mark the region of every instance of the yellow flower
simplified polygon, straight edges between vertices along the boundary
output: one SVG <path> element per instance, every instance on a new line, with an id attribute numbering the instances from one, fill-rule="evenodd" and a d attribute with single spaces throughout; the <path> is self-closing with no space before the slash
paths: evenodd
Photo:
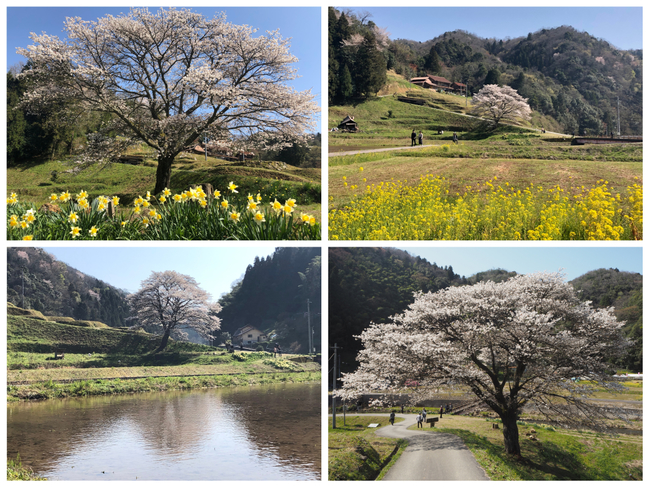
<path id="1" fill-rule="evenodd" d="M 70 196 L 69 192 L 65 191 L 67 192 L 63 192 L 59 197 L 60 201 L 63 202 L 67 202 L 70 198 Z"/>
<path id="2" fill-rule="evenodd" d="M 144 200 L 142 203 L 142 206 L 146 208 L 146 207 L 150 206 L 150 204 L 148 200 Z"/>
<path id="3" fill-rule="evenodd" d="M 87 200 L 85 199 L 79 199 L 78 201 L 78 205 L 83 209 L 87 209 L 89 206 L 89 204 Z"/>
<path id="4" fill-rule="evenodd" d="M 136 206 L 134 210 L 134 211 L 136 214 L 140 214 L 141 212 L 141 208 L 140 206 Z"/>
<path id="5" fill-rule="evenodd" d="M 163 204 L 166 202 L 166 198 L 163 194 L 163 196 L 160 196 L 159 201 L 162 205 Z"/>
<path id="6" fill-rule="evenodd" d="M 283 206 L 276 198 L 275 201 L 272 203 L 271 204 L 272 209 L 277 213 L 282 210 Z"/>
<path id="7" fill-rule="evenodd" d="M 154 217 L 155 217 L 157 213 L 155 209 L 151 209 L 150 211 L 149 209 L 149 216 L 153 218 Z"/>
<path id="8" fill-rule="evenodd" d="M 122 221 L 121 224 L 122 227 L 126 226 L 127 222 L 126 221 Z"/>
<path id="9" fill-rule="evenodd" d="M 144 200 L 143 199 L 141 196 L 138 196 L 134 202 L 134 205 L 137 206 L 141 206 Z"/>
<path id="10" fill-rule="evenodd" d="M 302 213 L 304 214 L 301 215 L 301 219 L 304 223 L 308 223 L 311 217 L 310 215 Z"/>
<path id="11" fill-rule="evenodd" d="M 11 227 L 19 226 L 18 225 L 18 217 L 17 215 L 13 215 L 10 217 L 10 221 L 9 223 Z"/>
<path id="12" fill-rule="evenodd" d="M 148 217 L 143 217 L 142 222 L 144 223 L 145 227 L 148 227 L 151 222 L 150 221 Z"/>
<path id="13" fill-rule="evenodd" d="M 258 204 L 251 199 L 248 201 L 247 208 L 247 209 L 253 212 L 257 210 L 257 208 Z"/>
<path id="14" fill-rule="evenodd" d="M 146 199 L 148 202 L 151 198 L 151 196 L 150 191 L 147 191 L 146 195 Z"/>
<path id="15" fill-rule="evenodd" d="M 283 210 L 286 215 L 291 214 L 293 212 L 293 208 L 287 204 L 283 206 Z"/>
<path id="16" fill-rule="evenodd" d="M 24 219 L 29 223 L 33 223 L 35 220 L 36 219 L 34 214 L 29 212 L 28 212 L 24 215 Z"/>
<path id="17" fill-rule="evenodd" d="M 229 205 L 228 201 L 224 199 L 221 203 L 221 207 L 225 209 L 227 209 Z"/>
<path id="18" fill-rule="evenodd" d="M 256 196 L 257 201 L 259 202 L 263 199 L 262 198 L 260 194 L 259 192 Z"/>
<path id="19" fill-rule="evenodd" d="M 20 223 L 20 227 L 23 229 L 25 229 L 29 227 L 29 223 L 24 220 L 21 220 Z"/>
<path id="20" fill-rule="evenodd" d="M 364 169 L 362 168 L 364 167 L 361 167 L 359 169 L 361 173 Z"/>
<path id="21" fill-rule="evenodd" d="M 96 237 L 98 230 L 94 225 L 89 231 L 90 236 L 94 238 L 95 237 Z"/>
<path id="22" fill-rule="evenodd" d="M 162 218 L 162 216 L 159 212 L 157 215 L 156 213 L 156 218 L 157 220 L 161 220 Z"/>
<path id="23" fill-rule="evenodd" d="M 77 222 L 79 218 L 76 212 L 70 212 L 69 216 L 68 217 L 68 221 L 75 223 Z"/>
<path id="24" fill-rule="evenodd" d="M 234 222 L 238 222 L 240 217 L 240 214 L 234 211 L 230 213 L 230 219 L 234 221 Z"/>
<path id="25" fill-rule="evenodd" d="M 236 193 L 238 193 L 239 192 L 235 189 L 239 186 L 236 185 L 231 181 L 228 186 L 228 188 L 231 192 Z"/>
<path id="26" fill-rule="evenodd" d="M 171 190 L 167 188 L 166 187 L 163 191 L 163 196 L 170 196 L 171 194 Z"/>
<path id="27" fill-rule="evenodd" d="M 182 201 L 182 196 L 178 194 L 177 194 L 173 196 L 174 201 L 177 202 Z"/>
<path id="28" fill-rule="evenodd" d="M 261 212 L 257 211 L 254 215 L 254 219 L 257 224 L 260 224 L 266 221 L 264 216 Z"/>
<path id="29" fill-rule="evenodd" d="M 297 206 L 296 204 L 296 200 L 294 199 L 290 199 L 290 198 L 286 201 L 285 205 L 287 205 L 293 208 Z"/>
<path id="30" fill-rule="evenodd" d="M 22 240 L 29 241 L 33 240 L 33 235 L 25 235 Z"/>
<path id="31" fill-rule="evenodd" d="M 118 206 L 120 198 L 116 196 L 114 196 L 113 195 L 112 200 L 114 206 Z"/>
<path id="32" fill-rule="evenodd" d="M 53 193 L 50 196 L 50 201 L 53 202 L 57 200 L 58 198 L 57 194 Z"/>
<path id="33" fill-rule="evenodd" d="M 221 195 L 220 191 L 216 190 L 214 190 L 214 198 L 216 199 L 220 198 Z"/>
<path id="34" fill-rule="evenodd" d="M 252 202 L 254 199 L 254 197 L 250 194 L 248 194 L 247 199 Z"/>
<path id="35" fill-rule="evenodd" d="M 314 226 L 316 224 L 316 220 L 314 216 L 310 217 L 309 222 L 310 226 Z"/>
<path id="36" fill-rule="evenodd" d="M 101 212 L 101 211 L 105 211 L 106 207 L 106 204 L 102 202 L 99 202 L 97 209 L 97 210 Z"/>
<path id="37" fill-rule="evenodd" d="M 199 199 L 199 205 L 200 203 L 201 207 L 205 208 L 207 205 L 207 201 L 205 199 L 201 199 L 200 201 Z"/>
<path id="38" fill-rule="evenodd" d="M 73 228 L 72 226 L 70 233 L 72 236 L 72 238 L 75 238 L 80 235 L 81 228 L 75 226 Z"/>
<path id="39" fill-rule="evenodd" d="M 82 190 L 81 192 L 76 195 L 77 200 L 80 199 L 84 199 L 88 197 L 88 193 L 86 191 Z"/>

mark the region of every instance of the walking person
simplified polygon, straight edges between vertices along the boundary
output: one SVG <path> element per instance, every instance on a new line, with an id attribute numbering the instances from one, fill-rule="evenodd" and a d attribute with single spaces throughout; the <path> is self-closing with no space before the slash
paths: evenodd
<path id="1" fill-rule="evenodd" d="M 423 133 L 421 130 L 418 137 L 419 141 L 419 145 L 423 145 Z"/>
<path id="2" fill-rule="evenodd" d="M 458 138 L 457 133 L 454 132 L 453 135 L 453 139 L 452 139 L 454 144 L 458 144 Z"/>
<path id="3" fill-rule="evenodd" d="M 389 420 L 391 425 L 393 426 L 394 425 L 395 417 L 395 413 L 393 410 L 390 414 Z"/>
<path id="4" fill-rule="evenodd" d="M 417 428 L 420 428 L 420 426 L 423 430 L 422 421 L 422 416 L 420 412 L 417 417 Z"/>
<path id="5" fill-rule="evenodd" d="M 424 424 L 426 421 L 427 412 L 426 411 L 424 407 L 422 410 L 422 420 Z"/>
<path id="6" fill-rule="evenodd" d="M 416 145 L 416 141 L 417 135 L 415 130 L 414 128 L 411 134 L 411 146 L 415 146 Z"/>
<path id="7" fill-rule="evenodd" d="M 442 406 L 444 405 L 440 406 L 440 410 L 439 415 L 440 413 L 440 420 L 443 416 L 444 410 L 444 406 Z"/>

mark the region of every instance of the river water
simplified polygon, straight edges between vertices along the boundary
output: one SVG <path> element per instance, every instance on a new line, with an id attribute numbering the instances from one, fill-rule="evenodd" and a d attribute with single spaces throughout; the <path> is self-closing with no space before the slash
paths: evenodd
<path id="1" fill-rule="evenodd" d="M 7 405 L 7 456 L 14 460 L 19 452 L 22 463 L 41 475 L 53 480 L 319 480 L 321 468 L 321 396 L 319 384 L 281 384 L 184 392 L 180 391 L 58 400 Z"/>

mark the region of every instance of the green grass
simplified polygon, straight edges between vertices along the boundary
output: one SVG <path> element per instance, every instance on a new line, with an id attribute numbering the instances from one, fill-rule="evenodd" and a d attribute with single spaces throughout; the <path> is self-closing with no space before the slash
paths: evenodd
<path id="1" fill-rule="evenodd" d="M 375 433 L 376 429 L 368 429 L 367 426 L 371 423 L 378 423 L 382 426 L 388 425 L 388 418 L 384 416 L 348 416 L 343 424 L 343 415 L 338 415 L 336 423 L 337 428 L 333 430 L 331 417 L 329 421 L 329 433 L 328 437 L 329 457 L 329 480 L 374 480 L 381 476 L 383 470 L 394 463 L 408 444 L 403 440 L 376 437 Z M 401 418 L 396 418 L 396 423 L 404 420 Z"/>
<path id="2" fill-rule="evenodd" d="M 7 480 L 11 481 L 14 480 L 41 481 L 48 480 L 45 478 L 37 475 L 29 468 L 23 467 L 19 455 L 16 460 L 7 459 Z"/>
<path id="3" fill-rule="evenodd" d="M 149 156 L 140 165 L 116 164 L 91 167 L 76 174 L 70 172 L 71 167 L 68 160 L 50 161 L 37 160 L 12 166 L 7 169 L 7 192 L 16 192 L 20 200 L 27 200 L 39 206 L 47 202 L 50 194 L 68 191 L 73 195 L 83 190 L 88 192 L 91 199 L 101 195 L 118 196 L 122 205 L 128 206 L 139 196 L 153 190 L 157 163 Z M 170 188 L 174 193 L 182 192 L 192 184 L 209 183 L 215 188 L 224 191 L 231 180 L 239 186 L 238 190 L 244 194 L 261 192 L 264 201 L 275 197 L 279 199 L 294 198 L 300 205 L 311 205 L 314 209 L 320 204 L 320 169 L 301 169 L 279 163 L 262 162 L 258 165 L 244 165 L 209 157 L 206 163 L 200 154 L 189 158 L 178 158 L 172 173 Z M 136 155 L 147 155 L 145 151 L 131 151 Z M 54 170 L 57 175 L 53 177 Z"/>
<path id="4" fill-rule="evenodd" d="M 193 377 L 189 376 L 159 377 L 150 376 L 145 378 L 124 380 L 120 379 L 100 379 L 76 381 L 71 383 L 59 384 L 52 380 L 21 386 L 7 386 L 7 398 L 9 402 L 33 400 L 56 399 L 102 395 L 150 392 L 159 392 L 180 389 L 186 390 L 236 386 L 243 386 L 286 382 L 291 383 L 321 381 L 321 371 L 306 371 L 304 372 L 281 372 L 253 374 L 219 375 Z"/>
<path id="5" fill-rule="evenodd" d="M 443 421 L 435 431 L 458 435 L 462 439 L 492 480 L 615 480 L 642 479 L 642 438 L 622 435 L 618 436 L 568 430 L 554 430 L 554 428 L 529 424 L 520 425 L 519 429 L 522 460 L 504 453 L 502 430 L 492 428 L 493 421 L 457 416 L 445 416 Z M 532 429 L 536 431 L 533 435 L 538 441 L 531 440 L 528 435 Z"/>

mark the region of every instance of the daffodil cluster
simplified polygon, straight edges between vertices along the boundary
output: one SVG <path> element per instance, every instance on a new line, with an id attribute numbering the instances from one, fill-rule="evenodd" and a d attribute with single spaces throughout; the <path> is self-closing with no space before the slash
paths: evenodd
<path id="1" fill-rule="evenodd" d="M 474 187 L 466 186 L 463 193 L 450 194 L 448 181 L 443 178 L 426 175 L 414 186 L 398 181 L 369 186 L 363 195 L 354 197 L 349 204 L 340 209 L 332 208 L 329 213 L 329 235 L 332 240 L 420 240 L 427 239 L 450 240 L 614 240 L 642 238 L 642 187 L 637 184 L 628 187 L 625 194 L 614 194 L 606 181 L 598 181 L 594 188 L 574 187 L 566 190 L 558 186 L 548 188 L 532 185 L 522 190 L 512 188 L 509 183 L 499 183 L 496 178 Z"/>
<path id="2" fill-rule="evenodd" d="M 199 185 L 176 194 L 166 187 L 158 196 L 147 193 L 134 199 L 132 209 L 115 212 L 121 198 L 100 196 L 89 202 L 87 192 L 83 191 L 74 196 L 67 192 L 51 195 L 49 203 L 59 203 L 63 205 L 44 205 L 38 216 L 40 227 L 29 235 L 27 231 L 36 219 L 37 211 L 32 207 L 23 209 L 16 195 L 12 194 L 7 200 L 11 212 L 8 221 L 8 238 L 65 239 L 263 239 L 271 240 L 292 239 L 319 239 L 320 228 L 314 216 L 304 213 L 298 218 L 294 216 L 297 206 L 295 198 L 288 198 L 282 202 L 276 200 L 264 203 L 261 194 L 248 194 L 247 198 L 238 195 L 237 185 L 231 181 L 227 188 L 228 196 L 222 196 L 220 191 L 208 192 Z"/>

